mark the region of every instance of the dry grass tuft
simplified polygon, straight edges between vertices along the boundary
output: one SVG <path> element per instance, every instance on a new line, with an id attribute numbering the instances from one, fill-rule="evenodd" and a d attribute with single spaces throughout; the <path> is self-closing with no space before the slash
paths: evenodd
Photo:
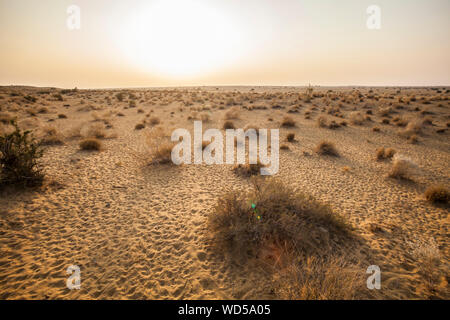
<path id="1" fill-rule="evenodd" d="M 81 140 L 79 145 L 81 150 L 90 151 L 99 151 L 102 149 L 102 145 L 101 141 L 95 138 L 86 138 L 86 139 Z"/>
<path id="2" fill-rule="evenodd" d="M 320 155 L 327 155 L 332 156 L 339 157 L 339 154 L 336 148 L 335 147 L 334 143 L 327 141 L 321 141 L 317 146 L 316 145 L 315 152 Z"/>
<path id="3" fill-rule="evenodd" d="M 442 185 L 435 185 L 427 188 L 424 194 L 426 199 L 431 202 L 434 203 L 441 203 L 448 204 L 450 201 L 450 190 L 444 186 Z"/>
<path id="4" fill-rule="evenodd" d="M 149 152 L 146 156 L 146 162 L 149 164 L 173 164 L 171 156 L 172 150 L 175 145 L 175 143 L 171 141 L 169 136 L 168 136 L 163 128 L 159 127 L 155 127 L 146 133 L 146 144 L 149 148 Z"/>
<path id="5" fill-rule="evenodd" d="M 365 285 L 364 269 L 347 262 L 343 258 L 331 255 L 331 258 L 312 256 L 301 262 L 289 264 L 288 267 L 283 269 L 276 275 L 274 280 L 275 292 L 280 299 L 291 300 L 347 300 L 360 298 L 367 289 Z"/>
<path id="6" fill-rule="evenodd" d="M 287 136 L 286 140 L 289 142 L 294 142 L 295 140 L 295 133 L 288 133 Z"/>
<path id="7" fill-rule="evenodd" d="M 135 125 L 135 130 L 141 130 L 145 128 L 145 124 L 143 123 L 139 123 Z"/>
<path id="8" fill-rule="evenodd" d="M 159 118 L 157 117 L 152 117 L 149 119 L 149 123 L 154 126 L 159 124 L 161 123 Z"/>
<path id="9" fill-rule="evenodd" d="M 241 176 L 245 177 L 249 177 L 260 174 L 260 169 L 264 167 L 264 165 L 258 161 L 256 164 L 239 164 L 234 166 L 233 168 L 233 172 L 238 175 Z"/>
<path id="10" fill-rule="evenodd" d="M 226 121 L 225 121 L 223 125 L 223 129 L 235 129 L 235 126 L 233 122 L 228 120 Z"/>
<path id="11" fill-rule="evenodd" d="M 286 116 L 285 116 L 282 121 L 281 126 L 284 127 L 294 127 L 296 126 L 296 122 L 295 121 L 292 117 Z"/>
<path id="12" fill-rule="evenodd" d="M 401 179 L 410 180 L 412 175 L 414 174 L 417 167 L 411 160 L 401 155 L 397 154 L 396 154 L 393 159 L 393 164 L 390 172 L 389 173 L 389 177 L 397 179 Z"/>
<path id="13" fill-rule="evenodd" d="M 349 122 L 354 125 L 362 125 L 364 121 L 364 116 L 360 113 L 362 112 L 355 111 L 353 112 L 351 112 L 349 116 Z"/>
<path id="14" fill-rule="evenodd" d="M 377 149 L 376 154 L 376 159 L 379 160 L 390 159 L 395 155 L 396 151 L 392 148 L 387 148 L 381 147 Z"/>
<path id="15" fill-rule="evenodd" d="M 40 140 L 40 144 L 49 146 L 52 145 L 60 145 L 64 144 L 64 139 L 62 135 L 55 127 L 51 126 L 47 126 L 43 128 L 42 129 L 42 136 Z"/>
<path id="16" fill-rule="evenodd" d="M 245 194 L 240 191 L 231 192 L 219 198 L 215 211 L 209 218 L 209 225 L 214 235 L 214 240 L 221 250 L 235 258 L 257 257 L 262 251 L 273 245 L 282 244 L 290 252 L 308 255 L 316 254 L 330 249 L 333 244 L 330 240 L 330 234 L 343 240 L 348 239 L 350 235 L 350 229 L 344 219 L 332 212 L 330 208 L 320 203 L 313 198 L 291 188 L 274 178 L 263 179 L 252 178 L 253 189 Z"/>

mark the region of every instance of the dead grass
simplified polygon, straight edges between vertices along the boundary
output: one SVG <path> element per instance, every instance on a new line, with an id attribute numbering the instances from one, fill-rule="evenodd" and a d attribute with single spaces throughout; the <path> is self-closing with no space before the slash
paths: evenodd
<path id="1" fill-rule="evenodd" d="M 275 292 L 278 298 L 285 300 L 350 300 L 360 298 L 367 289 L 365 285 L 364 269 L 350 263 L 343 258 L 331 255 L 331 257 L 321 257 L 313 256 L 297 263 L 292 263 L 287 267 L 281 270 L 275 277 L 274 282 Z"/>
<path id="2" fill-rule="evenodd" d="M 417 167 L 410 159 L 398 154 L 396 154 L 393 159 L 393 164 L 391 169 L 389 173 L 389 177 L 397 179 L 400 179 L 411 180 L 411 176 L 414 174 Z"/>
<path id="3" fill-rule="evenodd" d="M 416 292 L 421 296 L 428 299 L 448 299 L 448 285 L 447 278 L 448 270 L 442 262 L 439 247 L 434 238 L 418 238 L 413 241 L 407 242 L 410 248 L 411 254 L 416 261 L 418 266 L 418 273 L 421 278 L 421 285 L 417 287 Z"/>
<path id="4" fill-rule="evenodd" d="M 293 132 L 289 133 L 288 132 L 286 139 L 288 142 L 294 142 L 295 140 L 295 133 L 291 133 Z"/>
<path id="5" fill-rule="evenodd" d="M 282 121 L 281 126 L 284 127 L 295 127 L 296 125 L 296 124 L 295 120 L 291 117 L 289 116 L 285 116 Z"/>
<path id="6" fill-rule="evenodd" d="M 157 117 L 152 117 L 149 119 L 149 123 L 153 126 L 157 125 L 161 123 L 160 119 Z"/>
<path id="7" fill-rule="evenodd" d="M 434 185 L 427 188 L 424 194 L 425 198 L 429 201 L 433 203 L 439 203 L 448 204 L 450 201 L 450 190 L 446 187 L 443 185 Z"/>
<path id="8" fill-rule="evenodd" d="M 64 139 L 63 135 L 59 132 L 57 128 L 52 126 L 47 126 L 43 128 L 42 129 L 42 135 L 40 140 L 40 144 L 43 145 L 49 146 L 54 145 L 63 145 L 64 143 Z"/>
<path id="9" fill-rule="evenodd" d="M 349 116 L 349 122 L 354 125 L 362 125 L 364 121 L 364 116 L 358 111 L 353 111 L 355 112 L 351 112 Z"/>
<path id="10" fill-rule="evenodd" d="M 339 157 L 339 154 L 334 144 L 334 143 L 327 141 L 322 141 L 316 146 L 315 151 L 316 153 L 320 155 L 327 155 L 332 156 Z"/>
<path id="11" fill-rule="evenodd" d="M 258 161 L 256 164 L 239 164 L 234 166 L 233 168 L 233 172 L 238 175 L 244 177 L 249 177 L 260 174 L 260 169 L 264 167 L 264 165 Z"/>
<path id="12" fill-rule="evenodd" d="M 223 127 L 224 130 L 229 129 L 235 129 L 235 126 L 233 122 L 228 120 L 224 122 Z"/>
<path id="13" fill-rule="evenodd" d="M 258 256 L 261 251 L 273 245 L 282 244 L 287 251 L 307 255 L 311 255 L 326 251 L 333 245 L 330 239 L 330 234 L 343 240 L 350 238 L 350 229 L 344 219 L 331 211 L 329 207 L 322 204 L 311 197 L 293 189 L 274 178 L 252 178 L 253 189 L 246 193 L 239 191 L 229 193 L 219 198 L 214 212 L 209 218 L 209 225 L 213 233 L 215 242 L 220 250 L 224 250 L 226 254 L 238 259 Z"/>
<path id="14" fill-rule="evenodd" d="M 101 141 L 95 138 L 86 138 L 86 139 L 81 140 L 79 145 L 81 150 L 90 151 L 98 151 L 102 150 L 102 145 Z"/>
<path id="15" fill-rule="evenodd" d="M 146 144 L 148 148 L 148 152 L 146 152 L 145 158 L 146 164 L 173 164 L 171 156 L 172 150 L 176 143 L 170 141 L 170 138 L 162 127 L 155 127 L 150 130 L 146 132 Z"/>
<path id="16" fill-rule="evenodd" d="M 387 148 L 381 147 L 377 149 L 376 154 L 376 159 L 379 160 L 390 159 L 395 155 L 396 151 L 392 148 Z"/>

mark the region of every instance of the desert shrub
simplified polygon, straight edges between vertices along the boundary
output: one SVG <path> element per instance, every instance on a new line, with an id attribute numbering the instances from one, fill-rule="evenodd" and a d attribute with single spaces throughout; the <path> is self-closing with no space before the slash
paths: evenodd
<path id="1" fill-rule="evenodd" d="M 327 141 L 321 141 L 316 147 L 314 151 L 320 155 L 325 155 L 334 156 L 338 157 L 340 155 L 335 147 L 334 143 Z"/>
<path id="2" fill-rule="evenodd" d="M 104 127 L 105 126 L 100 123 L 96 123 L 96 124 L 91 125 L 88 129 L 85 135 L 89 138 L 93 138 L 102 139 L 106 137 L 107 135 Z"/>
<path id="3" fill-rule="evenodd" d="M 138 123 L 137 125 L 136 123 L 135 130 L 141 130 L 145 128 L 145 124 L 143 123 Z"/>
<path id="4" fill-rule="evenodd" d="M 379 160 L 390 159 L 394 156 L 396 152 L 394 149 L 390 148 L 387 148 L 381 147 L 377 149 L 376 154 L 376 159 Z"/>
<path id="5" fill-rule="evenodd" d="M 372 130 L 374 132 L 380 132 L 380 128 L 378 127 L 373 127 Z"/>
<path id="6" fill-rule="evenodd" d="M 281 127 L 295 127 L 296 123 L 294 119 L 292 117 L 286 116 L 285 116 L 282 121 L 281 125 L 283 126 Z"/>
<path id="7" fill-rule="evenodd" d="M 22 131 L 18 126 L 16 122 L 12 122 L 15 131 L 9 133 L 5 133 L 0 136 L 0 167 L 1 171 L 0 176 L 0 185 L 10 185 L 35 186 L 42 183 L 44 175 L 38 165 L 38 159 L 42 156 L 43 152 L 39 145 L 31 135 L 31 131 Z"/>
<path id="8" fill-rule="evenodd" d="M 411 160 L 401 155 L 397 154 L 393 157 L 393 162 L 392 167 L 389 173 L 389 177 L 397 179 L 410 179 L 412 174 L 414 174 L 415 170 L 417 167 Z"/>
<path id="9" fill-rule="evenodd" d="M 223 129 L 235 129 L 234 123 L 232 121 L 226 120 L 228 121 L 225 121 L 223 125 Z"/>
<path id="10" fill-rule="evenodd" d="M 294 142 L 295 140 L 295 133 L 288 133 L 287 136 L 287 141 L 290 142 Z"/>
<path id="11" fill-rule="evenodd" d="M 233 168 L 233 172 L 239 176 L 248 177 L 261 174 L 260 173 L 260 169 L 265 166 L 264 165 L 258 161 L 256 164 L 248 164 L 250 163 L 244 164 L 239 164 L 234 166 Z"/>
<path id="12" fill-rule="evenodd" d="M 449 203 L 450 201 L 450 190 L 444 186 L 442 185 L 435 185 L 427 188 L 424 194 L 426 199 L 431 202 L 436 203 Z"/>
<path id="13" fill-rule="evenodd" d="M 261 179 L 253 179 L 253 189 L 245 193 L 238 191 L 231 192 L 219 198 L 215 211 L 209 216 L 209 225 L 213 232 L 215 242 L 228 254 L 238 258 L 254 257 L 272 245 L 279 243 L 283 243 L 287 250 L 306 255 L 318 253 L 322 250 L 328 250 L 331 245 L 328 235 L 341 236 L 343 240 L 349 236 L 349 227 L 341 217 L 333 213 L 329 207 L 320 203 L 313 198 L 293 189 L 275 178 Z"/>
<path id="14" fill-rule="evenodd" d="M 280 146 L 280 150 L 290 150 L 289 146 L 286 144 L 281 144 Z"/>
<path id="15" fill-rule="evenodd" d="M 95 138 L 86 138 L 86 139 L 81 140 L 79 145 L 81 150 L 90 151 L 99 151 L 102 149 L 102 145 L 101 141 Z"/>
<path id="16" fill-rule="evenodd" d="M 175 143 L 171 141 L 169 137 L 165 132 L 163 128 L 159 127 L 155 127 L 146 133 L 146 144 L 149 149 L 145 159 L 146 163 L 151 164 L 168 164 L 173 163 L 171 156 L 172 150 L 175 145 Z"/>
<path id="17" fill-rule="evenodd" d="M 154 126 L 160 124 L 160 119 L 157 117 L 152 117 L 150 118 L 149 119 L 149 123 Z"/>
<path id="18" fill-rule="evenodd" d="M 56 128 L 52 126 L 47 126 L 41 129 L 43 134 L 40 140 L 40 144 L 49 146 L 50 145 L 60 145 L 64 144 L 63 138 L 62 136 Z"/>
<path id="19" fill-rule="evenodd" d="M 418 237 L 412 241 L 408 241 L 407 244 L 409 245 L 412 256 L 416 261 L 418 266 L 418 273 L 421 278 L 421 282 L 416 291 L 418 294 L 426 298 L 445 299 L 448 295 L 448 284 L 447 280 L 448 268 L 446 268 L 446 264 L 441 261 L 441 255 L 439 247 L 434 238 L 420 238 Z"/>
<path id="20" fill-rule="evenodd" d="M 58 118 L 61 119 L 65 119 L 68 117 L 64 114 L 58 114 Z"/>
<path id="21" fill-rule="evenodd" d="M 277 274 L 274 279 L 275 294 L 278 298 L 288 300 L 343 300 L 359 299 L 367 290 L 364 274 L 364 269 L 350 263 L 341 257 L 332 255 L 329 257 L 322 257 L 312 256 L 295 263 L 291 263 Z"/>
<path id="22" fill-rule="evenodd" d="M 364 119 L 363 115 L 359 112 L 355 111 L 356 112 L 351 112 L 349 116 L 349 120 L 351 124 L 356 125 L 362 125 L 364 121 Z"/>

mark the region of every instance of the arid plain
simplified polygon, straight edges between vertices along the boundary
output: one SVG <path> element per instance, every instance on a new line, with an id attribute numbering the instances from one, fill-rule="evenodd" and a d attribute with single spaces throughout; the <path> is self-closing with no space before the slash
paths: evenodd
<path id="1" fill-rule="evenodd" d="M 381 299 L 449 299 L 449 224 L 448 189 L 450 182 L 450 92 L 449 88 L 351 87 L 205 87 L 91 90 L 21 87 L 0 87 L 0 135 L 14 130 L 9 120 L 16 119 L 19 127 L 31 131 L 45 152 L 39 162 L 45 177 L 42 186 L 23 189 L 7 186 L 0 191 L 0 299 Z M 194 120 L 202 121 L 204 128 L 255 128 L 280 129 L 280 171 L 273 177 L 257 177 L 252 167 L 237 168 L 231 165 L 176 165 L 167 161 L 167 146 L 171 132 L 178 128 L 193 129 Z M 258 194 L 257 210 L 264 203 L 276 207 L 276 200 L 289 199 L 279 205 L 293 212 L 272 229 L 263 213 L 262 220 L 245 220 L 260 238 L 256 242 L 238 233 L 249 232 L 216 217 L 233 213 L 234 204 L 224 193 L 244 195 L 264 183 L 275 183 L 276 197 L 271 198 L 269 186 Z M 340 223 L 302 215 L 300 229 L 288 229 L 299 209 L 295 196 L 298 192 L 325 206 L 345 224 L 345 235 L 341 235 Z M 368 290 L 366 268 L 375 264 L 381 269 L 381 289 Z M 69 290 L 66 285 L 69 265 L 78 265 L 81 271 L 81 289 Z M 254 247 L 232 250 L 228 242 L 241 237 Z M 289 238 L 279 230 L 291 230 Z"/>

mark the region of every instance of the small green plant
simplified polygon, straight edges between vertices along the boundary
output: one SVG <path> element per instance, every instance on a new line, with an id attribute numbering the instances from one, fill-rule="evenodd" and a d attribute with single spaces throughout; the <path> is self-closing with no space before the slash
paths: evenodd
<path id="1" fill-rule="evenodd" d="M 38 159 L 42 157 L 43 151 L 39 145 L 39 143 L 30 135 L 31 131 L 23 131 L 20 129 L 15 121 L 10 121 L 15 130 L 10 133 L 6 133 L 0 136 L 0 186 L 9 185 L 36 186 L 41 184 L 44 176 L 38 165 Z"/>

